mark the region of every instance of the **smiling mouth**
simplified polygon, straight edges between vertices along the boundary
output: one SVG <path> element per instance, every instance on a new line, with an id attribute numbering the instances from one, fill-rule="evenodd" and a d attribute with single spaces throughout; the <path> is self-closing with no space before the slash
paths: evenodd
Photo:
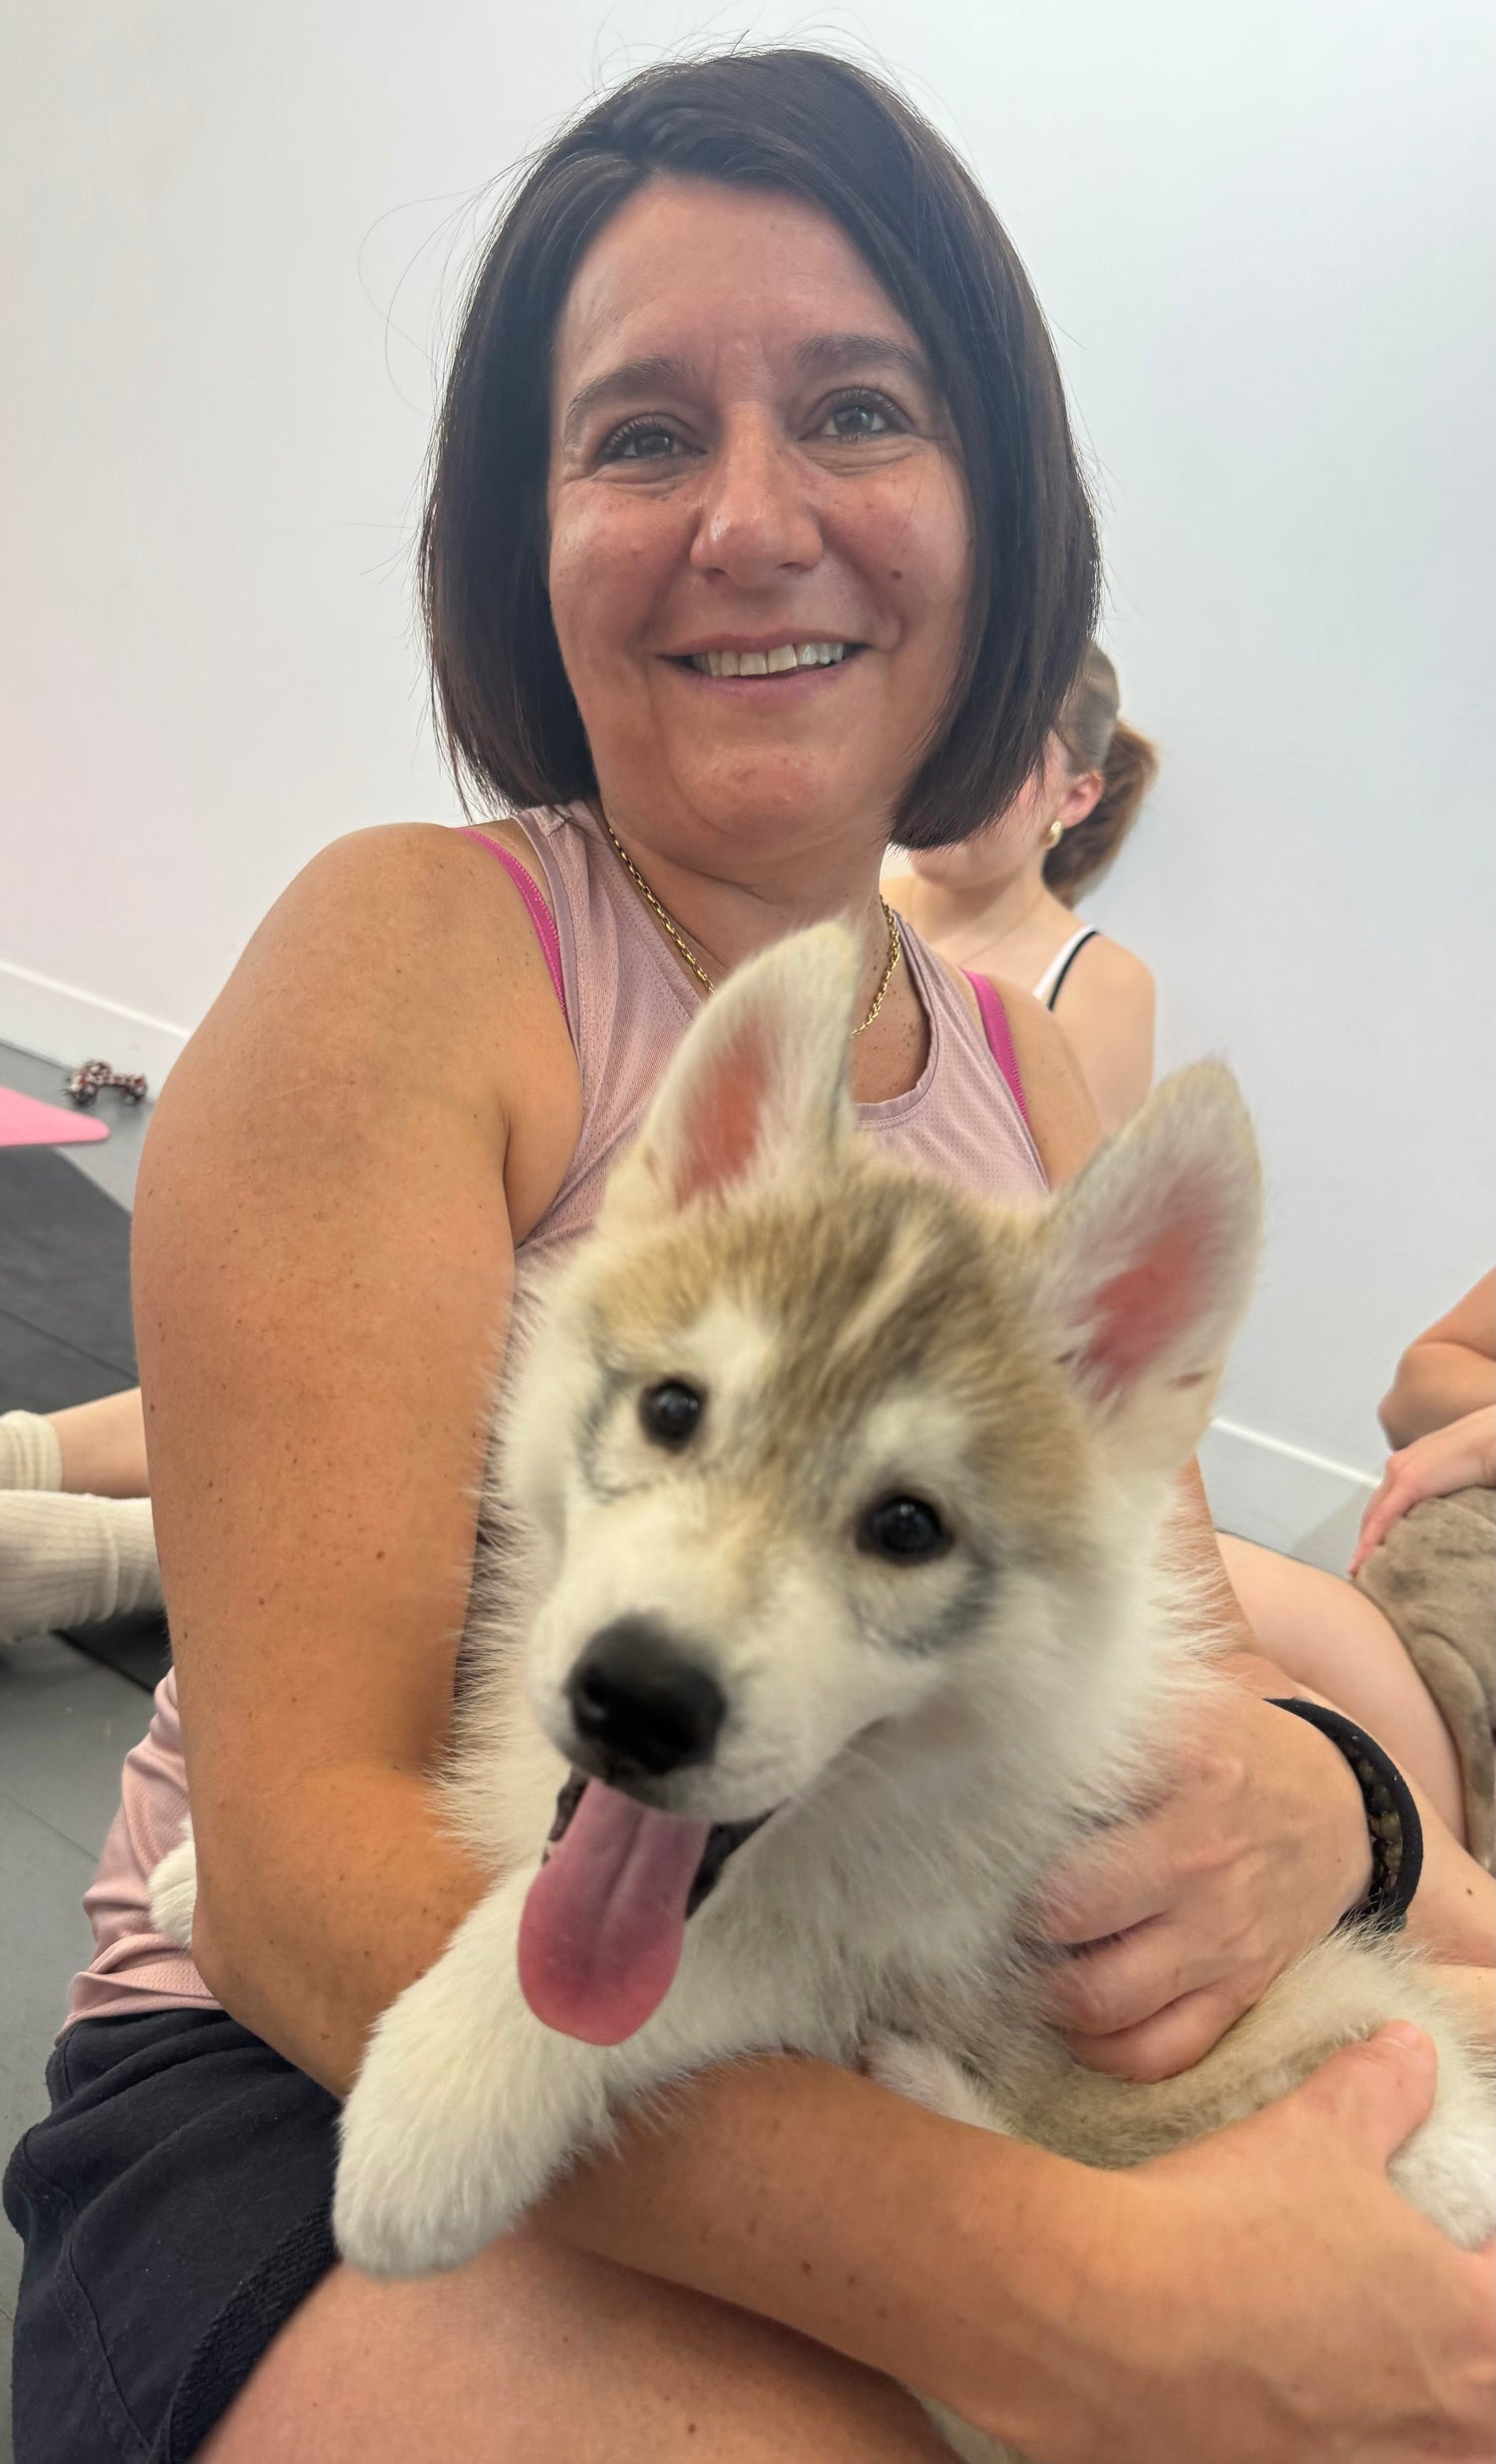
<path id="1" fill-rule="evenodd" d="M 787 674 L 800 669 L 840 666 L 866 645 L 840 639 L 777 644 L 765 650 L 711 649 L 682 655 L 675 662 L 697 673 L 719 679 L 761 678 Z"/>

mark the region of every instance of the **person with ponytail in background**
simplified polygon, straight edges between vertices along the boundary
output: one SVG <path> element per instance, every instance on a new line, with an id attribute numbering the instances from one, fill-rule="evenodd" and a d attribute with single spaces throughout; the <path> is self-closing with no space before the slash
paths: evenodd
<path id="1" fill-rule="evenodd" d="M 1027 988 L 1056 1015 L 1077 1058 L 1107 1133 L 1119 1126 L 1147 1093 L 1153 1070 L 1154 985 L 1142 960 L 1073 915 L 1076 897 L 1103 877 L 1118 853 L 1158 768 L 1154 746 L 1120 719 L 1118 678 L 1109 656 L 1092 643 L 1048 743 L 1044 762 L 1010 805 L 982 830 L 960 844 L 908 854 L 909 870 L 884 884 L 889 901 L 944 958 L 965 969 Z"/>

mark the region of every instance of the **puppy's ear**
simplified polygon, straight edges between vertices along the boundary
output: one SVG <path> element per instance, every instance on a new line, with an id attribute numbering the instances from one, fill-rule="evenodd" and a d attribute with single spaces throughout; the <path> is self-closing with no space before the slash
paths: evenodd
<path id="1" fill-rule="evenodd" d="M 1038 1308 L 1046 1339 L 1076 1384 L 1112 1450 L 1139 1469 L 1166 1470 L 1183 1463 L 1204 1432 L 1232 1339 L 1250 1296 L 1261 1236 L 1262 1190 L 1256 1145 L 1246 1107 L 1229 1070 L 1207 1061 L 1174 1073 L 1057 1197 L 1038 1230 Z"/>
<path id="2" fill-rule="evenodd" d="M 789 937 L 738 969 L 703 1007 L 669 1065 L 633 1147 L 609 1183 L 605 1211 L 612 1220 L 652 1221 L 692 1200 L 827 1156 L 853 1125 L 846 1075 L 859 967 L 857 945 L 847 928 L 832 923 Z"/>

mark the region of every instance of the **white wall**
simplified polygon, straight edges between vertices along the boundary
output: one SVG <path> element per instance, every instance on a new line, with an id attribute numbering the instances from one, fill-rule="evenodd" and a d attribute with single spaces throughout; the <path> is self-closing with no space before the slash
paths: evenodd
<path id="1" fill-rule="evenodd" d="M 1496 41 L 1488 8 L 1447 0 L 927 0 L 822 11 L 590 0 L 526 11 L 485 0 L 266 0 L 253 12 L 178 0 L 58 0 L 14 18 L 1 114 L 18 295 L 6 310 L 5 863 L 0 879 L 0 1035 L 75 1059 L 86 1046 L 163 1070 L 278 887 L 323 840 L 367 821 L 455 810 L 432 750 L 409 617 L 407 547 L 432 396 L 429 350 L 462 268 L 474 195 L 590 87 L 700 29 L 873 45 L 969 152 L 1026 256 L 1057 332 L 1104 496 L 1114 599 L 1109 623 L 1131 713 L 1163 742 L 1165 774 L 1138 841 L 1095 912 L 1156 966 L 1168 1060 L 1210 1046 L 1235 1061 L 1259 1113 L 1272 1183 L 1273 1243 L 1261 1298 L 1234 1372 L 1211 1461 L 1220 1507 L 1242 1526 L 1324 1552 L 1313 1531 L 1379 1449 L 1370 1408 L 1401 1343 L 1489 1263 L 1493 1116 L 1474 1007 L 1494 907 L 1484 686 L 1490 678 L 1492 211 L 1481 142 Z"/>

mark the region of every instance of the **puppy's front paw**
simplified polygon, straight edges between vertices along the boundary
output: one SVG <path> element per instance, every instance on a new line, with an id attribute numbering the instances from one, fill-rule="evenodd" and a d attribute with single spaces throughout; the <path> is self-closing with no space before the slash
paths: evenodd
<path id="1" fill-rule="evenodd" d="M 457 2266 L 509 2229 L 543 2188 L 548 2169 L 506 2129 L 501 2101 L 488 2094 L 484 2053 L 457 2033 L 443 2038 L 407 2007 L 414 1989 L 382 2021 L 343 2113 L 333 2221 L 338 2250 L 354 2264 L 372 2275 L 417 2275 Z"/>
<path id="2" fill-rule="evenodd" d="M 457 2266 L 512 2228 L 580 2147 L 595 2144 L 607 2129 L 604 2061 L 596 2049 L 546 2029 L 524 2004 L 515 1967 L 513 1899 L 524 1897 L 522 1886 L 502 1886 L 470 1916 L 431 1971 L 407 1989 L 379 2023 L 344 2111 L 333 2217 L 337 2247 L 353 2264 L 374 2275 L 414 2275 Z"/>
<path id="3" fill-rule="evenodd" d="M 196 1892 L 195 1848 L 189 1829 L 177 1848 L 171 1850 L 152 1871 L 149 1885 L 152 1920 L 159 1934 L 190 1952 Z"/>

